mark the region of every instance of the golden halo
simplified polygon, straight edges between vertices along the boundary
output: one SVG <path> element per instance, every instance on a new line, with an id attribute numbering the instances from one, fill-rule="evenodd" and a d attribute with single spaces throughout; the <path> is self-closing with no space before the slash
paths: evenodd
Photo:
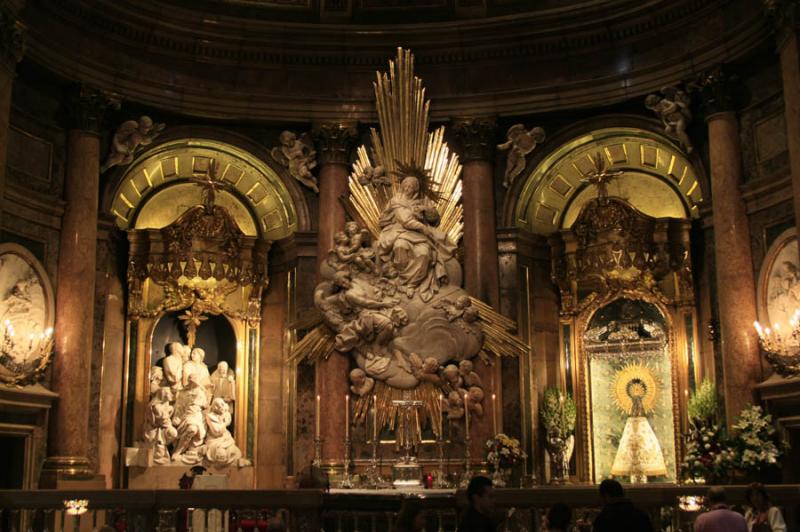
<path id="1" fill-rule="evenodd" d="M 632 414 L 633 408 L 633 397 L 640 397 L 644 411 L 648 413 L 653 411 L 658 391 L 658 383 L 650 368 L 642 364 L 630 364 L 618 371 L 615 378 L 614 387 L 614 398 L 618 407 L 628 415 Z"/>

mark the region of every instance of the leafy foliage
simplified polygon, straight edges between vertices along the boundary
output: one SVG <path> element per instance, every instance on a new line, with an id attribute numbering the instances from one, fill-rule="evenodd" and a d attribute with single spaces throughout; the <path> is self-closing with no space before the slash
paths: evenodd
<path id="1" fill-rule="evenodd" d="M 713 382 L 708 379 L 704 379 L 694 395 L 692 395 L 688 403 L 688 414 L 690 423 L 695 424 L 700 423 L 707 424 L 717 422 L 717 407 L 716 388 Z"/>
<path id="2" fill-rule="evenodd" d="M 547 388 L 544 393 L 543 400 L 540 409 L 540 416 L 544 427 L 548 434 L 554 435 L 565 438 L 572 434 L 575 428 L 577 410 L 575 402 L 570 394 L 566 394 L 557 388 Z"/>

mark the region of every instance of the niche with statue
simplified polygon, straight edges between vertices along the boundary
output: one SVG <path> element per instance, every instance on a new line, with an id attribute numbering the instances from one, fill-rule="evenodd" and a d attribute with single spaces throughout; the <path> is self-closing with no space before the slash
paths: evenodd
<path id="1" fill-rule="evenodd" d="M 176 487 L 177 478 L 190 467 L 203 466 L 229 476 L 229 487 L 252 487 L 252 459 L 254 455 L 255 413 L 255 378 L 257 371 L 261 295 L 267 284 L 267 254 L 270 242 L 256 235 L 245 234 L 240 227 L 254 224 L 240 224 L 227 209 L 215 203 L 215 193 L 227 184 L 216 176 L 213 161 L 205 174 L 195 180 L 202 189 L 202 204 L 191 206 L 167 227 L 129 230 L 128 292 L 128 347 L 125 458 L 130 471 L 129 487 Z"/>

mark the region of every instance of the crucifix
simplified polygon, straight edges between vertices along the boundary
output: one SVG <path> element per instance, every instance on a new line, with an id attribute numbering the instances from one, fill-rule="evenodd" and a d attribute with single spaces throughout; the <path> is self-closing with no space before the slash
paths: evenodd
<path id="1" fill-rule="evenodd" d="M 622 170 L 612 171 L 607 169 L 606 160 L 600 152 L 597 152 L 592 159 L 594 167 L 592 171 L 581 178 L 581 182 L 596 186 L 598 198 L 605 200 L 608 196 L 607 184 L 623 174 Z"/>
<path id="2" fill-rule="evenodd" d="M 226 182 L 217 175 L 217 164 L 216 159 L 210 159 L 207 173 L 203 176 L 196 176 L 190 179 L 203 187 L 202 196 L 203 204 L 208 214 L 212 213 L 214 208 L 216 192 L 230 188 L 230 184 Z"/>

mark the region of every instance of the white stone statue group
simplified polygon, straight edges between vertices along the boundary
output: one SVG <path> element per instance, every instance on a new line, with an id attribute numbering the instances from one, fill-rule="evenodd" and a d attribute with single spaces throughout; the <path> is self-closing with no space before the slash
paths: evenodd
<path id="1" fill-rule="evenodd" d="M 204 463 L 219 467 L 243 465 L 242 454 L 228 428 L 231 423 L 235 396 L 235 378 L 227 363 L 220 361 L 212 374 L 204 362 L 205 352 L 199 347 L 192 348 L 175 341 L 167 345 L 168 354 L 162 361 L 162 366 L 153 366 L 150 371 L 150 397 L 144 421 L 144 442 L 153 448 L 153 462 L 161 465 L 176 462 L 189 465 Z"/>

